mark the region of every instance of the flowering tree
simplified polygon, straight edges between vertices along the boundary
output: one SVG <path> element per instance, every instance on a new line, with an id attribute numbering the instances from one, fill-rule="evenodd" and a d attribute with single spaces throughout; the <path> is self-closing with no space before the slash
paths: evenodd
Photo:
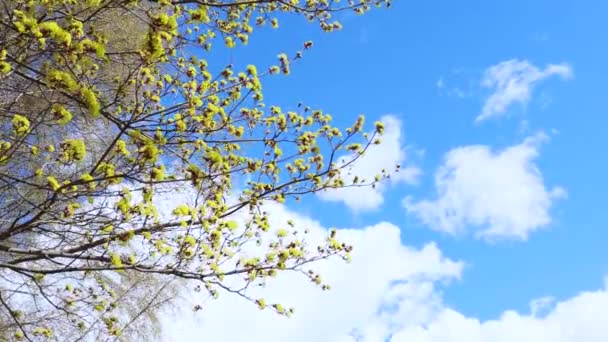
<path id="1" fill-rule="evenodd" d="M 293 311 L 247 294 L 248 284 L 263 284 L 279 272 L 301 271 L 304 265 L 333 255 L 348 259 L 351 247 L 340 242 L 332 231 L 323 244 L 311 246 L 306 240 L 306 231 L 297 231 L 289 221 L 282 227 L 270 227 L 262 207 L 265 201 L 286 202 L 326 189 L 356 186 L 371 186 L 389 175 L 383 172 L 374 179 L 363 179 L 345 172 L 384 131 L 381 122 L 369 134 L 363 133 L 364 119 L 360 115 L 351 127 L 344 130 L 332 126 L 330 114 L 298 104 L 292 112 L 263 103 L 261 79 L 277 74 L 289 74 L 291 64 L 302 57 L 302 52 L 279 55 L 276 65 L 260 68 L 250 64 L 241 71 L 230 65 L 219 68 L 211 63 L 214 50 L 246 45 L 255 28 L 266 25 L 279 28 L 278 17 L 303 16 L 327 32 L 341 28 L 331 17 L 332 12 L 348 10 L 362 14 L 373 5 L 383 6 L 391 3 L 362 0 L 358 3 L 320 0 L 254 0 L 250 1 L 162 0 L 4 0 L 0 1 L 0 266 L 0 340 L 56 340 L 117 338 L 137 320 L 172 298 L 169 284 L 176 280 L 217 297 L 221 290 L 239 295 L 263 309 L 268 308 L 286 316 Z M 179 190 L 191 195 L 188 201 L 173 201 L 168 211 L 159 207 L 159 198 Z M 306 271 L 304 277 L 327 289 L 316 272 Z M 312 47 L 312 42 L 304 42 L 303 51 Z"/>

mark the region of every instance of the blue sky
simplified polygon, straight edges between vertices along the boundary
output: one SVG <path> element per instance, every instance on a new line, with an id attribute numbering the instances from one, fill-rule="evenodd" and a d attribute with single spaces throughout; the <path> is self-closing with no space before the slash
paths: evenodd
<path id="1" fill-rule="evenodd" d="M 401 243 L 418 249 L 434 241 L 442 255 L 465 264 L 459 279 L 436 283 L 443 305 L 480 321 L 499 318 L 506 309 L 528 314 L 530 300 L 549 296 L 556 302 L 568 301 L 584 291 L 594 291 L 602 287 L 608 274 L 607 229 L 608 216 L 604 196 L 608 191 L 608 161 L 606 157 L 608 113 L 606 77 L 608 73 L 608 47 L 605 43 L 608 30 L 608 3 L 601 1 L 395 1 L 391 10 L 374 10 L 362 17 L 349 14 L 335 17 L 345 25 L 343 31 L 327 34 L 301 20 L 282 20 L 280 30 L 264 30 L 253 35 L 246 49 L 235 49 L 228 58 L 236 63 L 270 65 L 278 53 L 298 51 L 305 40 L 313 40 L 316 46 L 292 67 L 291 76 L 268 79 L 264 83 L 266 101 L 289 109 L 301 101 L 331 113 L 340 125 L 346 125 L 363 112 L 370 122 L 390 115 L 401 123 L 399 143 L 405 153 L 405 164 L 421 171 L 415 182 L 406 180 L 385 186 L 382 204 L 371 210 L 352 209 L 342 201 L 327 201 L 317 196 L 290 210 L 315 220 L 325 227 L 353 228 L 370 226 L 385 221 L 399 227 Z M 449 207 L 465 218 L 458 232 L 452 234 L 404 206 L 403 199 L 407 197 L 415 203 L 439 198 L 434 175 L 448 160 L 447 152 L 465 148 L 450 161 L 474 173 L 502 170 L 500 163 L 490 167 L 485 163 L 514 146 L 533 154 L 529 159 L 504 156 L 506 165 L 520 164 L 487 180 L 490 187 L 462 195 L 468 203 Z M 518 77 L 524 79 L 527 98 L 518 93 L 512 101 L 479 122 L 475 121 L 493 94 L 501 95 L 499 87 L 483 86 L 483 79 L 511 82 Z M 525 231 L 525 237 L 499 233 L 489 239 L 476 236 L 494 219 L 506 221 L 507 231 Z M 512 197 L 519 205 L 497 195 L 479 199 L 486 192 L 531 188 L 526 182 L 539 187 L 545 198 L 532 191 Z M 535 215 L 521 214 L 521 203 L 541 206 L 546 205 Z M 492 205 L 492 199 L 505 206 L 489 212 L 482 204 Z M 472 224 L 474 213 L 486 217 L 480 225 Z M 502 74 L 491 76 L 489 72 L 493 66 L 502 69 Z M 523 69 L 519 74 L 510 73 L 517 63 Z M 477 161 L 466 161 L 471 155 L 478 155 Z"/>
<path id="2" fill-rule="evenodd" d="M 316 47 L 294 68 L 291 77 L 271 80 L 279 87 L 266 87 L 268 99 L 278 98 L 287 105 L 302 100 L 331 112 L 339 120 L 343 118 L 350 120 L 358 113 L 365 113 L 371 120 L 389 112 L 403 119 L 407 143 L 426 152 L 419 162 L 424 173 L 420 186 L 400 186 L 390 192 L 384 206 L 375 212 L 334 217 L 315 210 L 322 223 L 339 226 L 385 219 L 402 225 L 404 242 L 417 244 L 435 239 L 449 256 L 465 259 L 470 265 L 462 281 L 446 289 L 446 300 L 463 311 L 484 318 L 493 317 L 506 308 L 526 309 L 530 298 L 549 295 L 559 298 L 571 296 L 580 290 L 599 286 L 608 272 L 608 255 L 606 251 L 608 212 L 602 197 L 608 190 L 608 159 L 602 158 L 608 145 L 608 135 L 604 134 L 607 110 L 605 77 L 608 73 L 608 48 L 602 42 L 608 29 L 608 5 L 600 1 L 533 1 L 494 2 L 480 1 L 430 1 L 426 2 L 396 2 L 391 10 L 373 11 L 362 17 L 345 17 L 343 32 L 321 35 L 313 29 L 294 33 L 302 27 L 301 23 L 283 21 L 281 30 L 271 33 L 286 41 L 280 46 L 288 50 L 290 37 L 312 38 Z M 414 219 L 408 218 L 400 204 L 400 197 L 407 194 L 422 196 L 433 191 L 432 176 L 444 153 L 456 146 L 482 144 L 498 149 L 518 142 L 532 132 L 558 130 L 541 150 L 536 163 L 547 184 L 559 184 L 568 191 L 568 199 L 557 202 L 551 213 L 553 221 L 545 230 L 535 233 L 526 241 L 505 241 L 489 244 L 482 241 L 444 235 L 428 231 Z M 477 125 L 473 121 L 480 112 L 488 91 L 478 86 L 484 70 L 491 65 L 514 58 L 527 60 L 541 67 L 549 63 L 568 63 L 573 68 L 574 78 L 566 81 L 551 78 L 539 84 L 527 105 L 514 104 L 508 108 L 509 117 L 500 117 Z M 445 85 L 470 93 L 461 98 L 438 89 L 437 83 L 441 78 Z M 528 128 L 522 133 L 524 119 Z"/>

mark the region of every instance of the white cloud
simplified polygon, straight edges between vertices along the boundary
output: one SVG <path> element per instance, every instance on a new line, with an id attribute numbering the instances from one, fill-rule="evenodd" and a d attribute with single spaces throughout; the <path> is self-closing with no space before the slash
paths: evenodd
<path id="1" fill-rule="evenodd" d="M 389 172 L 395 169 L 395 165 L 405 163 L 407 155 L 406 148 L 403 143 L 401 122 L 396 116 L 388 115 L 381 118 L 381 120 L 385 125 L 385 134 L 381 137 L 382 143 L 379 145 L 372 145 L 363 156 L 354 163 L 350 172 L 354 176 L 358 176 L 363 179 L 370 181 L 384 169 Z M 383 194 L 386 189 L 386 184 L 379 184 L 376 188 L 366 187 L 354 187 L 338 189 L 332 189 L 318 193 L 321 200 L 330 201 L 342 202 L 351 209 L 357 211 L 369 211 L 379 208 L 382 204 L 384 200 Z M 421 171 L 415 167 L 411 166 L 409 167 L 404 167 L 397 173 L 392 173 L 390 183 L 392 184 L 401 183 L 415 183 Z"/>
<path id="2" fill-rule="evenodd" d="M 543 133 L 528 138 L 520 144 L 512 146 L 500 151 L 492 151 L 489 146 L 475 145 L 456 148 L 448 152 L 442 165 L 435 174 L 435 182 L 438 198 L 434 200 L 424 200 L 417 202 L 407 197 L 403 203 L 408 212 L 415 215 L 432 229 L 453 234 L 464 232 L 468 229 L 477 229 L 477 236 L 488 238 L 509 238 L 526 239 L 528 234 L 551 223 L 550 209 L 555 199 L 563 197 L 567 194 L 562 187 L 546 188 L 541 174 L 534 163 L 541 143 L 549 138 Z"/>
<path id="3" fill-rule="evenodd" d="M 604 323 L 608 313 L 608 279 L 604 288 L 591 292 L 583 292 L 571 298 L 555 303 L 549 296 L 530 301 L 530 313 L 520 313 L 510 310 L 504 311 L 497 319 L 482 321 L 474 317 L 468 317 L 444 304 L 438 285 L 447 280 L 459 278 L 464 264 L 446 259 L 434 243 L 428 244 L 419 250 L 401 244 L 398 228 L 387 222 L 361 229 L 341 229 L 338 234 L 356 246 L 354 260 L 350 265 L 335 260 L 318 264 L 320 270 L 333 287 L 330 292 L 323 292 L 293 275 L 284 275 L 266 289 L 257 291 L 265 293 L 265 298 L 296 306 L 297 310 L 293 317 L 285 318 L 268 311 L 259 311 L 253 304 L 246 302 L 237 296 L 223 293 L 219 299 L 206 301 L 198 314 L 191 311 L 191 305 L 201 301 L 193 294 L 186 303 L 161 319 L 163 335 L 162 342 L 202 340 L 211 342 L 226 341 L 288 341 L 301 342 L 319 341 L 336 342 L 375 342 L 379 341 L 402 342 L 448 342 L 452 341 L 487 342 L 602 342 L 608 340 L 608 326 Z M 313 235 L 322 236 L 325 231 L 317 222 L 290 212 L 281 206 L 272 205 L 269 209 L 273 222 L 280 222 L 293 217 L 301 226 L 311 227 Z"/>
<path id="4" fill-rule="evenodd" d="M 474 318 L 467 317 L 456 311 L 445 307 L 434 317 L 424 325 L 410 326 L 393 335 L 391 342 L 448 342 L 452 341 L 485 342 L 577 342 L 581 341 L 592 342 L 608 341 L 608 328 L 605 323 L 608 316 L 608 282 L 603 289 L 591 292 L 583 292 L 569 299 L 558 303 L 542 316 L 533 313 L 527 314 L 520 314 L 514 311 L 505 311 L 499 319 L 481 322 Z"/>
<path id="5" fill-rule="evenodd" d="M 525 60 L 513 59 L 501 62 L 490 67 L 486 70 L 481 83 L 483 87 L 492 89 L 493 93 L 489 96 L 484 105 L 481 113 L 476 119 L 477 122 L 493 117 L 504 115 L 509 106 L 514 103 L 526 104 L 529 100 L 534 86 L 539 82 L 551 76 L 557 75 L 565 79 L 573 77 L 573 72 L 570 66 L 566 64 L 549 64 L 542 70 Z"/>
<path id="6" fill-rule="evenodd" d="M 177 310 L 163 319 L 163 341 L 184 341 L 197 340 L 204 336 L 205 341 L 303 341 L 355 341 L 354 336 L 361 336 L 363 341 L 380 341 L 404 327 L 403 322 L 414 324 L 428 321 L 439 307 L 440 301 L 435 289 L 437 283 L 460 277 L 464 264 L 445 258 L 435 244 L 430 243 L 419 249 L 405 246 L 401 242 L 399 228 L 389 223 L 381 223 L 362 229 L 340 229 L 337 235 L 343 240 L 354 245 L 353 262 L 348 264 L 338 259 L 323 261 L 313 266 L 333 288 L 325 293 L 300 275 L 292 273 L 279 276 L 262 289 L 251 289 L 254 297 L 263 294 L 268 303 L 280 302 L 288 306 L 295 306 L 297 312 L 290 318 L 280 317 L 268 310 L 260 311 L 252 304 L 235 295 L 223 293 L 218 300 L 204 301 L 202 312 L 192 313 L 191 306 L 201 300 L 192 294 L 186 304 L 178 306 Z M 273 205 L 265 209 L 270 212 L 271 224 L 282 224 L 290 217 L 301 227 L 311 228 L 311 235 L 320 238 L 327 232 L 317 222 L 290 212 L 280 205 Z"/>

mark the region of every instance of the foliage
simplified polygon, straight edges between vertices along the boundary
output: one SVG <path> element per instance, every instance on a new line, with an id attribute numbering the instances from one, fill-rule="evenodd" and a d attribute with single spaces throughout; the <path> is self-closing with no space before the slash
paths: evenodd
<path id="1" fill-rule="evenodd" d="M 368 181 L 343 172 L 373 144 L 384 128 L 378 122 L 373 133 L 363 134 L 363 116 L 345 131 L 331 125 L 331 115 L 299 104 L 293 111 L 263 104 L 262 78 L 275 74 L 289 74 L 292 63 L 303 56 L 302 52 L 278 55 L 277 64 L 261 70 L 251 64 L 240 71 L 231 65 L 217 68 L 212 51 L 246 45 L 255 28 L 267 25 L 278 29 L 280 20 L 290 15 L 302 16 L 329 32 L 341 28 L 330 13 L 347 10 L 363 13 L 375 4 L 367 0 L 343 5 L 323 0 L 204 1 L 200 0 L 2 0 L 0 19 L 0 218 L 0 339 L 102 339 L 123 334 L 142 314 L 169 299 L 166 284 L 178 279 L 215 297 L 222 291 L 234 293 L 278 314 L 290 315 L 292 310 L 247 295 L 247 285 L 262 284 L 282 271 L 301 271 L 305 264 L 335 255 L 348 259 L 351 247 L 339 242 L 333 230 L 321 246 L 308 246 L 304 231 L 296 231 L 291 224 L 272 228 L 262 207 L 265 201 L 284 202 L 326 189 L 353 186 L 372 186 L 387 174 Z M 188 202 L 169 201 L 170 209 L 159 198 L 178 189 L 193 194 Z M 304 273 L 311 281 L 327 289 L 316 272 Z M 156 297 L 147 290 L 150 283 L 158 284 Z M 338 163 L 340 153 L 352 156 L 347 162 Z M 312 42 L 305 42 L 304 51 L 312 47 Z M 116 17 L 124 23 L 116 26 Z"/>

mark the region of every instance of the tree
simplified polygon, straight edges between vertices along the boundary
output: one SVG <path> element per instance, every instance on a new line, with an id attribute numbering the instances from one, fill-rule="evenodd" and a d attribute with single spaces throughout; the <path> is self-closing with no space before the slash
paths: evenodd
<path id="1" fill-rule="evenodd" d="M 364 120 L 361 115 L 346 131 L 333 126 L 329 114 L 299 104 L 289 111 L 263 103 L 261 78 L 289 73 L 291 64 L 302 57 L 302 52 L 278 55 L 277 64 L 260 71 L 252 64 L 238 70 L 233 66 L 214 66 L 212 44 L 232 48 L 239 44 L 246 45 L 256 26 L 279 26 L 278 18 L 297 15 L 316 23 L 327 32 L 342 27 L 330 17 L 332 12 L 350 10 L 363 14 L 371 6 L 391 3 L 363 1 L 341 5 L 337 2 L 286 0 L 223 1 L 177 0 L 138 1 L 134 0 L 49 0 L 3 1 L 0 17 L 0 223 L 0 339 L 102 339 L 118 337 L 138 319 L 172 297 L 167 285 L 177 280 L 216 297 L 222 291 L 239 295 L 259 306 L 287 316 L 293 311 L 247 294 L 249 284 L 263 284 L 279 272 L 302 271 L 305 264 L 336 255 L 348 259 L 352 247 L 339 242 L 333 230 L 321 246 L 307 245 L 305 231 L 296 231 L 288 221 L 284 227 L 270 227 L 262 205 L 267 201 L 286 202 L 326 189 L 354 186 L 373 186 L 389 175 L 385 172 L 368 181 L 346 173 L 349 168 L 384 131 L 380 122 L 370 134 L 363 133 Z M 180 189 L 192 195 L 189 201 L 171 204 L 170 215 L 163 214 L 159 198 Z M 311 270 L 304 275 L 326 290 L 320 276 Z M 121 32 L 112 23 L 117 17 L 131 26 Z M 311 49 L 312 42 L 305 42 L 302 49 Z"/>

